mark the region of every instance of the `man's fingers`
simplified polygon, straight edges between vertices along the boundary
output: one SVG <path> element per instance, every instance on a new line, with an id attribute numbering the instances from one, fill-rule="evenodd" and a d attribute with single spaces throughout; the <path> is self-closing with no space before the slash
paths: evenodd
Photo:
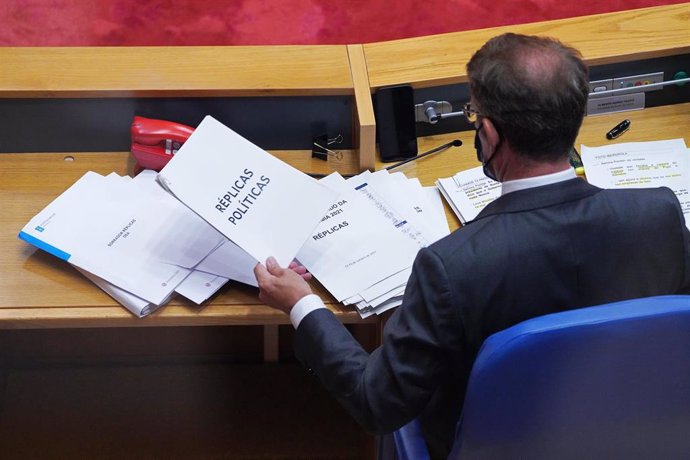
<path id="1" fill-rule="evenodd" d="M 266 268 L 271 275 L 278 276 L 282 273 L 283 270 L 279 265 L 277 261 L 274 257 L 270 256 L 266 261 Z"/>
<path id="2" fill-rule="evenodd" d="M 296 267 L 291 268 L 292 270 L 301 275 L 305 274 L 307 271 L 306 267 L 299 265 L 294 266 Z"/>
<path id="3" fill-rule="evenodd" d="M 254 269 L 254 274 L 259 284 L 260 285 L 266 281 L 271 276 L 264 265 L 260 263 L 257 263 Z"/>

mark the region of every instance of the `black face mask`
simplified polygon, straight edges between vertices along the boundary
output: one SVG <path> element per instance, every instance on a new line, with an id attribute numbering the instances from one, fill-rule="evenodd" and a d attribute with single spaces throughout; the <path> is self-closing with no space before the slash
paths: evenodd
<path id="1" fill-rule="evenodd" d="M 483 124 L 478 127 L 480 128 L 475 128 L 475 134 L 474 145 L 476 152 L 477 156 L 477 160 L 481 162 L 483 169 L 483 173 L 489 178 L 495 181 L 499 181 L 496 177 L 494 172 L 489 168 L 489 163 L 494 159 L 495 155 L 495 150 L 493 156 L 487 161 L 485 161 L 481 141 L 479 135 L 479 131 L 483 128 Z"/>

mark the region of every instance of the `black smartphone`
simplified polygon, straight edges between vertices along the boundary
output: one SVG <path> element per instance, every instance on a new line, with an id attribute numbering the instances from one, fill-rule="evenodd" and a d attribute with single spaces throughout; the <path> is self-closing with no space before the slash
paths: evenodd
<path id="1" fill-rule="evenodd" d="M 416 132 L 415 110 L 412 87 L 407 85 L 398 86 L 382 88 L 375 93 L 375 114 L 380 156 L 382 162 L 392 162 L 412 158 L 418 154 Z"/>

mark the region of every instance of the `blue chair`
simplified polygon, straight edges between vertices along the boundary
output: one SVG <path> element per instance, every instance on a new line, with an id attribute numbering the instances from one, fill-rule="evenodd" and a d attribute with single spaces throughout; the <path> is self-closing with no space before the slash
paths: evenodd
<path id="1" fill-rule="evenodd" d="M 690 296 L 660 296 L 619 302 L 552 314 L 528 320 L 490 336 L 482 346 L 472 371 L 450 459 L 690 459 Z M 424 441 L 411 435 L 415 430 L 414 423 L 394 433 L 399 460 L 426 458 L 421 455 L 405 457 L 405 452 L 420 452 Z"/>

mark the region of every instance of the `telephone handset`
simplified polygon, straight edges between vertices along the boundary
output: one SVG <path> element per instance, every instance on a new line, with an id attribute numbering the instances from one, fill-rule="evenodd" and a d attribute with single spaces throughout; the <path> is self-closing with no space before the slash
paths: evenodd
<path id="1" fill-rule="evenodd" d="M 191 126 L 164 120 L 135 116 L 131 125 L 131 152 L 140 168 L 160 171 L 195 130 Z"/>

